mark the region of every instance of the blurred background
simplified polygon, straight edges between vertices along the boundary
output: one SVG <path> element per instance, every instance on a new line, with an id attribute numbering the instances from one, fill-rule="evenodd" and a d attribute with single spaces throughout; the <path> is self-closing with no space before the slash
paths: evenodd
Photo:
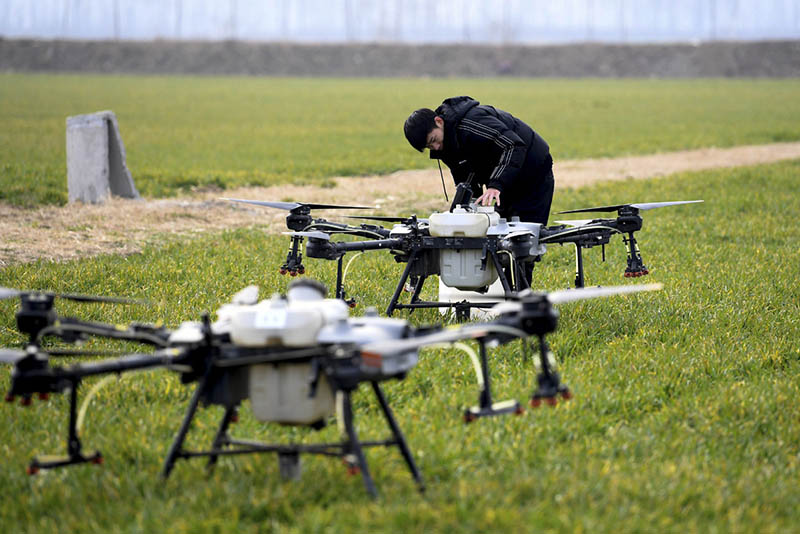
<path id="1" fill-rule="evenodd" d="M 412 77 L 685 77 L 800 77 L 800 0 L 409 0 L 0 0 L 0 72 L 53 72 L 283 76 Z"/>
<path id="2" fill-rule="evenodd" d="M 407 43 L 544 44 L 582 42 L 624 43 L 796 39 L 800 36 L 800 2 L 795 0 L 512 0 L 197 0 L 1 0 L 0 7 L 0 34 L 8 38 L 130 40 L 233 40 L 308 43 Z"/>

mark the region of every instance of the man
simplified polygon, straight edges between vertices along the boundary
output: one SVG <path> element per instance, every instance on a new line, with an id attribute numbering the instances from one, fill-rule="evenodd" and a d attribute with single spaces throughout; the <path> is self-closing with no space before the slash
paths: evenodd
<path id="1" fill-rule="evenodd" d="M 405 122 L 404 133 L 410 144 L 420 152 L 428 147 L 431 159 L 439 159 L 449 167 L 456 185 L 471 179 L 473 194 L 481 205 L 491 205 L 496 202 L 496 209 L 501 216 L 508 219 L 518 215 L 521 221 L 547 224 L 553 194 L 554 182 L 549 144 L 525 123 L 506 112 L 483 104 L 467 96 L 447 98 L 435 111 L 425 108 L 414 111 Z M 486 191 L 482 190 L 481 185 L 486 185 Z"/>

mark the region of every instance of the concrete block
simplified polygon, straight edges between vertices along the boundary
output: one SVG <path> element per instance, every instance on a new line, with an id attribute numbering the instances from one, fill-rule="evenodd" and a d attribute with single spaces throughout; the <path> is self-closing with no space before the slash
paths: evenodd
<path id="1" fill-rule="evenodd" d="M 95 113 L 68 117 L 66 121 L 66 138 L 67 172 L 69 202 L 80 201 L 87 203 L 103 203 L 112 195 L 128 198 L 140 198 L 126 164 L 126 155 L 115 114 L 111 111 L 101 111 Z"/>

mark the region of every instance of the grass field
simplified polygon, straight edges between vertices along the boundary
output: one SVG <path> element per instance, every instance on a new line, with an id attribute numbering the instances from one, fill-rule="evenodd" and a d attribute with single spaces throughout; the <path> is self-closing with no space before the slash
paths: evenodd
<path id="1" fill-rule="evenodd" d="M 66 202 L 65 117 L 111 108 L 116 113 L 136 186 L 144 196 L 162 196 L 193 188 L 300 182 L 325 183 L 331 176 L 387 173 L 400 169 L 430 167 L 433 163 L 409 147 L 402 135 L 402 124 L 412 109 L 437 106 L 445 97 L 464 94 L 510 111 L 531 124 L 550 143 L 555 159 L 641 154 L 711 146 L 726 146 L 800 140 L 800 80 L 662 80 L 374 79 L 221 78 L 40 75 L 0 74 L 0 200 L 23 205 Z"/>
<path id="2" fill-rule="evenodd" d="M 6 532 L 424 532 L 564 532 L 788 532 L 800 525 L 800 348 L 800 288 L 798 281 L 800 227 L 799 161 L 766 166 L 681 175 L 655 180 L 607 184 L 557 194 L 552 211 L 609 203 L 704 198 L 706 203 L 646 212 L 639 243 L 652 280 L 665 284 L 662 292 L 563 305 L 559 331 L 550 338 L 565 381 L 577 395 L 572 402 L 518 416 L 461 424 L 460 409 L 476 401 L 476 387 L 469 360 L 452 350 L 426 350 L 406 381 L 387 385 L 388 395 L 424 475 L 429 491 L 419 496 L 396 452 L 373 450 L 367 456 L 383 498 L 371 502 L 357 477 L 347 477 L 339 461 L 307 457 L 301 481 L 282 483 L 274 456 L 227 458 L 207 477 L 202 462 L 181 462 L 166 483 L 157 474 L 191 391 L 166 371 L 130 375 L 100 391 L 92 403 L 82 435 L 86 447 L 97 447 L 107 456 L 104 467 L 84 466 L 28 477 L 23 469 L 33 454 L 63 451 L 66 398 L 57 398 L 26 409 L 14 404 L 0 407 L 0 484 L 4 495 L 0 525 Z M 285 240 L 250 228 L 153 249 L 128 257 L 108 256 L 73 262 L 18 265 L 0 269 L 0 285 L 145 297 L 153 301 L 151 308 L 66 304 L 62 312 L 122 323 L 135 318 L 174 325 L 217 307 L 241 287 L 257 282 L 266 294 L 284 289 L 287 279 L 274 274 L 285 253 Z M 350 271 L 349 290 L 362 304 L 384 308 L 400 268 L 384 253 L 359 256 Z M 492 360 L 497 397 L 525 399 L 533 391 L 534 372 L 518 341 L 495 351 Z M 317 433 L 256 423 L 246 410 L 233 433 L 241 438 L 318 440 L 335 438 L 335 425 Z M 539 288 L 567 288 L 572 280 L 572 248 L 551 247 L 535 274 Z M 598 250 L 587 252 L 587 284 L 623 284 L 624 250 L 618 239 L 607 249 L 608 261 L 601 264 Z M 364 393 L 355 399 L 361 436 L 382 437 L 385 431 L 375 404 Z M 0 302 L 0 344 L 20 343 L 13 331 L 14 302 Z M 190 443 L 206 443 L 221 412 L 213 407 L 201 415 Z M 682 139 L 702 144 L 711 132 L 694 123 L 677 127 L 668 137 L 678 149 L 681 127 L 688 132 Z M 310 274 L 332 285 L 335 264 L 308 260 Z M 767 120 L 759 127 L 749 123 L 749 141 L 769 138 Z M 182 164 L 174 146 L 169 151 L 178 161 L 163 164 L 165 177 Z M 415 323 L 438 320 L 435 311 L 410 316 Z M 742 133 L 713 129 L 715 140 Z M 591 154 L 574 138 L 574 154 Z M 0 383 L 7 383 L 8 369 L 0 370 Z"/>
<path id="3" fill-rule="evenodd" d="M 796 532 L 800 506 L 800 287 L 797 282 L 800 259 L 800 161 L 766 166 L 680 175 L 656 180 L 616 183 L 557 193 L 552 211 L 610 203 L 704 198 L 706 203 L 646 212 L 639 243 L 652 280 L 665 284 L 662 292 L 563 305 L 559 331 L 550 338 L 564 379 L 577 395 L 571 403 L 463 426 L 460 410 L 476 402 L 476 385 L 469 360 L 453 350 L 426 350 L 406 381 L 387 385 L 388 396 L 427 482 L 427 493 L 419 496 L 396 451 L 370 450 L 367 456 L 382 498 L 371 502 L 358 477 L 348 477 L 339 461 L 307 457 L 301 481 L 281 482 L 274 455 L 224 459 L 209 477 L 200 461 L 179 463 L 170 479 L 162 483 L 157 474 L 192 391 L 166 371 L 132 374 L 103 388 L 91 403 L 82 436 L 85 446 L 103 451 L 106 465 L 76 467 L 28 477 L 24 469 L 33 454 L 63 452 L 67 401 L 62 396 L 30 407 L 0 404 L 0 485 L 3 489 L 0 528 L 6 532 L 507 532 L 551 531 Z M 601 81 L 597 80 L 371 80 L 46 76 L 0 75 L 0 201 L 29 206 L 66 202 L 64 138 L 65 116 L 105 109 L 116 111 L 137 187 L 147 196 L 162 196 L 193 187 L 231 187 L 247 183 L 322 182 L 335 175 L 380 173 L 432 164 L 407 146 L 400 129 L 409 110 L 464 93 L 527 118 L 551 144 L 556 158 L 606 156 L 800 139 L 800 83 L 796 80 Z M 62 313 L 111 322 L 160 321 L 171 327 L 214 310 L 245 285 L 258 283 L 263 295 L 285 290 L 288 279 L 274 274 L 285 255 L 285 239 L 252 228 L 144 249 L 142 254 L 7 266 L 0 270 L 0 286 L 146 297 L 152 306 L 62 305 Z M 347 289 L 362 305 L 384 309 L 401 269 L 386 253 L 361 255 L 352 265 Z M 492 353 L 497 398 L 527 400 L 536 377 L 519 341 Z M 261 425 L 245 410 L 233 433 L 246 439 L 318 441 L 336 439 L 335 424 L 319 433 Z M 536 286 L 553 290 L 571 285 L 574 250 L 552 246 L 535 273 Z M 624 250 L 618 239 L 609 246 L 605 264 L 594 249 L 586 254 L 587 284 L 623 284 Z M 357 420 L 362 437 L 384 437 L 381 416 L 368 394 L 356 395 Z M 0 301 L 0 347 L 23 341 L 14 331 L 14 301 Z M 200 415 L 189 444 L 208 443 L 222 411 L 210 407 Z M 336 265 L 308 259 L 309 274 L 333 286 Z M 410 315 L 415 324 L 440 321 L 436 311 Z M 2 368 L 0 384 L 8 384 L 9 370 Z"/>

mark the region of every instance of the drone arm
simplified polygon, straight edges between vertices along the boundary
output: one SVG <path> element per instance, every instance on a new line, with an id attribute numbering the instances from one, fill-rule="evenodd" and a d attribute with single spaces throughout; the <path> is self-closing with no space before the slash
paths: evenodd
<path id="1" fill-rule="evenodd" d="M 387 249 L 397 249 L 402 247 L 404 240 L 399 238 L 346 242 L 332 242 L 320 239 L 310 238 L 306 250 L 308 257 L 333 260 L 348 252 Z"/>
<path id="2" fill-rule="evenodd" d="M 174 364 L 186 356 L 184 351 L 176 349 L 167 349 L 153 354 L 132 354 L 119 358 L 96 362 L 77 364 L 70 368 L 70 372 L 73 376 L 80 377 L 93 376 L 113 373 L 117 374 L 129 371 L 133 371 L 147 369 L 157 367 L 167 367 Z"/>
<path id="3" fill-rule="evenodd" d="M 389 236 L 390 231 L 382 226 L 363 224 L 359 226 L 355 226 L 339 223 L 332 222 L 322 219 L 315 219 L 312 223 L 302 230 L 307 231 L 319 230 L 331 235 L 339 233 L 343 234 L 354 235 L 367 238 L 385 238 Z"/>
<path id="4" fill-rule="evenodd" d="M 19 364 L 14 372 L 9 397 L 13 397 L 17 395 L 29 396 L 35 393 L 44 394 L 62 392 L 66 389 L 73 387 L 85 377 L 124 372 L 172 365 L 184 357 L 185 352 L 174 349 L 166 349 L 152 354 L 132 354 L 124 357 L 89 363 L 76 364 L 68 367 L 49 367 L 45 361 L 39 365 L 23 367 Z"/>
<path id="5" fill-rule="evenodd" d="M 346 242 L 335 243 L 334 245 L 343 252 L 374 250 L 385 249 L 396 249 L 401 248 L 405 240 L 400 238 L 393 238 L 391 239 L 385 239 L 364 241 Z"/>
<path id="6" fill-rule="evenodd" d="M 38 341 L 47 336 L 52 336 L 60 338 L 68 342 L 75 342 L 80 338 L 81 334 L 132 341 L 160 347 L 166 346 L 169 333 L 166 329 L 153 327 L 148 325 L 131 325 L 124 329 L 117 326 L 104 323 L 84 321 L 68 317 L 59 318 L 51 325 L 41 330 L 36 337 Z"/>

